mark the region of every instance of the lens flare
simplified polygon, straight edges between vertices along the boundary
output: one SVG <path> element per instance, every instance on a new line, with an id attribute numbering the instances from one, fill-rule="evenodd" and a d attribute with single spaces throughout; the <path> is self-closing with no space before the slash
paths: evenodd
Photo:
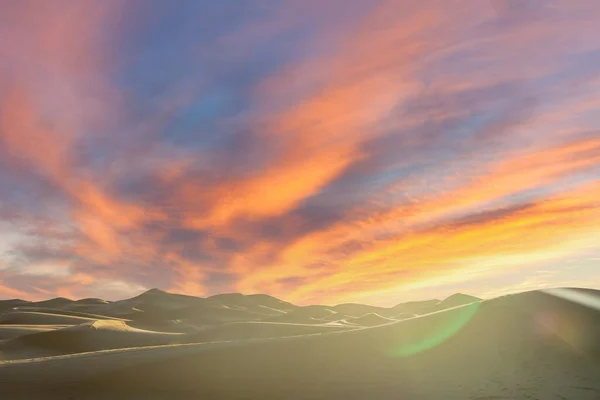
<path id="1" fill-rule="evenodd" d="M 539 314 L 536 320 L 538 326 L 544 329 L 546 335 L 554 336 L 566 344 L 573 350 L 583 355 L 598 357 L 600 354 L 600 348 L 598 344 L 596 334 L 598 325 L 590 322 L 582 312 L 586 309 L 596 310 L 600 310 L 600 298 L 580 290 L 562 288 L 545 290 L 544 292 L 551 295 L 568 301 L 574 305 L 579 305 L 584 307 L 580 308 L 565 309 L 561 312 L 555 312 L 551 315 L 547 312 L 543 314 Z"/>
<path id="2" fill-rule="evenodd" d="M 544 291 L 544 292 L 557 297 L 565 299 L 572 302 L 577 303 L 592 309 L 600 310 L 600 297 L 592 295 L 575 290 L 566 288 L 557 288 L 555 289 L 549 289 Z"/>
<path id="3" fill-rule="evenodd" d="M 439 313 L 439 322 L 427 335 L 416 338 L 407 339 L 403 344 L 395 344 L 394 348 L 390 351 L 389 355 L 395 357 L 406 357 L 420 353 L 433 348 L 445 342 L 458 333 L 475 315 L 480 307 L 481 302 L 476 302 Z"/>

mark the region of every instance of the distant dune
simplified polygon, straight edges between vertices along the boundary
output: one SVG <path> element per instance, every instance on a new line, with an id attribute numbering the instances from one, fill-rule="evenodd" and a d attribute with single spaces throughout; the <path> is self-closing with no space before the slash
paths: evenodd
<path id="1" fill-rule="evenodd" d="M 375 313 L 370 313 L 372 314 L 367 314 L 360 317 L 353 318 L 349 319 L 346 319 L 346 322 L 354 324 L 361 326 L 376 326 L 386 324 L 386 323 L 397 322 L 395 319 L 387 318 Z"/>
<path id="2" fill-rule="evenodd" d="M 93 304 L 108 309 L 116 303 L 139 309 L 141 313 L 161 311 L 154 324 L 170 327 L 166 332 L 139 328 L 150 324 L 145 320 L 122 321 L 103 319 L 82 322 L 75 317 L 42 312 L 30 313 L 10 311 L 0 317 L 14 320 L 15 314 L 30 321 L 33 325 L 0 323 L 0 336 L 4 330 L 7 337 L 0 341 L 0 357 L 3 353 L 5 362 L 0 362 L 0 393 L 11 399 L 246 399 L 449 399 L 453 400 L 514 399 L 552 399 L 599 400 L 600 394 L 600 291 L 570 289 L 552 294 L 545 292 L 528 292 L 485 301 L 459 294 L 442 301 L 411 303 L 384 309 L 358 305 L 297 307 L 267 296 L 226 295 L 205 299 L 187 298 L 156 291 L 148 295 L 120 302 Z M 245 321 L 219 322 L 218 311 L 232 310 L 248 317 Z M 57 318 L 73 318 L 69 327 L 39 323 Z M 260 314 L 261 307 L 278 310 L 279 315 Z M 168 319 L 167 308 L 184 319 Z M 176 329 L 185 330 L 186 334 L 172 334 Z M 337 323 L 328 319 L 345 316 Z M 310 323 L 291 322 L 308 318 Z M 424 309 L 431 312 L 414 316 Z M 210 314 L 209 318 L 202 317 L 205 310 Z M 286 317 L 291 321 L 274 321 Z M 194 308 L 199 315 L 190 315 Z"/>
<path id="3" fill-rule="evenodd" d="M 283 322 L 301 324 L 320 324 L 332 319 L 332 316 L 336 316 L 337 313 L 333 310 L 324 306 L 306 306 L 304 307 L 300 307 L 286 313 L 269 319 L 269 321 L 276 322 Z"/>
<path id="4" fill-rule="evenodd" d="M 340 312 L 334 312 L 330 314 L 316 320 L 317 322 L 322 323 L 322 321 L 338 322 L 339 321 L 356 318 L 356 316 Z"/>
<path id="5" fill-rule="evenodd" d="M 223 294 L 212 296 L 207 299 L 210 303 L 218 304 L 229 307 L 236 307 L 250 311 L 268 315 L 276 315 L 297 309 L 299 307 L 271 296 L 261 294 L 247 295 L 236 293 L 231 293 L 229 294 Z"/>
<path id="6" fill-rule="evenodd" d="M 372 314 L 374 313 L 382 315 L 391 311 L 385 308 L 367 305 L 351 303 L 347 303 L 334 306 L 331 308 L 337 312 L 349 315 L 355 317 L 359 317 L 368 314 Z"/>
<path id="7" fill-rule="evenodd" d="M 8 310 L 10 310 L 16 307 L 22 306 L 30 304 L 31 303 L 20 299 L 12 299 L 10 300 L 0 300 L 0 313 L 2 313 Z"/>
<path id="8" fill-rule="evenodd" d="M 54 308 L 59 308 L 68 306 L 76 302 L 72 300 L 62 297 L 58 297 L 60 298 L 56 298 L 43 301 L 32 302 L 27 305 L 33 307 Z"/>

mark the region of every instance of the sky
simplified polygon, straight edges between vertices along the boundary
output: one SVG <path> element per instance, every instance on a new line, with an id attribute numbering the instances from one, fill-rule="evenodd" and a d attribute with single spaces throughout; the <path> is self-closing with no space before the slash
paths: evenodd
<path id="1" fill-rule="evenodd" d="M 0 0 L 0 298 L 44 299 L 52 297 L 121 299 L 154 287 L 201 297 L 223 292 L 266 293 L 300 304 L 356 302 L 384 305 L 463 292 L 488 298 L 512 292 L 563 286 L 600 287 L 600 13 L 598 0 L 122 0 Z"/>

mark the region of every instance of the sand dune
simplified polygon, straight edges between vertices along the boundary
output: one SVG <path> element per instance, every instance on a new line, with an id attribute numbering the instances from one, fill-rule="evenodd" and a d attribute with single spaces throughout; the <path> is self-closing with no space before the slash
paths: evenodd
<path id="1" fill-rule="evenodd" d="M 4 325 L 8 324 L 27 325 L 27 324 L 34 325 L 74 325 L 96 320 L 94 318 L 57 314 L 49 312 L 39 312 L 17 311 L 13 312 L 10 312 L 0 315 L 0 324 Z"/>
<path id="2" fill-rule="evenodd" d="M 55 308 L 60 308 L 65 307 L 76 302 L 70 299 L 69 299 L 62 297 L 58 297 L 60 298 L 56 298 L 43 301 L 33 302 L 29 303 L 28 305 L 32 307 Z"/>
<path id="3" fill-rule="evenodd" d="M 427 301 L 419 301 L 403 303 L 397 305 L 391 308 L 391 312 L 395 314 L 403 313 L 407 313 L 421 315 L 426 314 L 432 312 L 439 311 L 441 302 L 440 300 L 429 300 Z"/>
<path id="4" fill-rule="evenodd" d="M 105 305 L 99 305 L 86 311 L 147 323 L 158 324 L 174 320 L 183 320 L 189 323 L 210 325 L 233 322 L 259 320 L 269 316 L 282 315 L 284 311 L 276 310 L 251 300 L 251 296 L 232 294 L 216 296 L 207 299 L 181 295 L 174 295 L 157 289 L 153 289 L 133 298 L 115 302 Z"/>
<path id="5" fill-rule="evenodd" d="M 170 343 L 179 334 L 144 330 L 131 327 L 122 321 L 106 320 L 99 320 L 75 326 L 38 332 L 20 336 L 13 339 L 0 342 L 0 357 L 5 360 L 29 358 L 65 354 L 88 352 L 111 349 L 160 345 Z"/>
<path id="6" fill-rule="evenodd" d="M 388 324 L 393 322 L 397 322 L 396 320 L 384 317 L 380 315 L 375 313 L 370 313 L 372 314 L 367 314 L 360 317 L 352 318 L 344 320 L 348 323 L 366 327 L 379 326 L 379 325 Z"/>
<path id="7" fill-rule="evenodd" d="M 118 301 L 113 303 L 115 305 L 125 305 L 145 311 L 150 310 L 175 310 L 195 305 L 203 304 L 207 302 L 206 299 L 190 296 L 168 293 L 158 289 L 152 289 L 130 299 Z"/>
<path id="8" fill-rule="evenodd" d="M 255 338 L 274 327 L 272 323 L 256 329 L 257 323 L 237 324 L 239 329 L 256 330 L 253 339 L 236 340 L 235 329 L 221 326 L 221 338 L 231 334 L 231 341 L 110 350 L 33 360 L 24 360 L 0 363 L 0 392 L 15 398 L 40 399 L 111 399 L 115 398 L 174 399 L 400 399 L 568 399 L 597 400 L 600 396 L 600 310 L 543 292 L 530 292 L 448 309 L 430 314 L 374 327 L 308 334 L 300 329 L 324 328 L 315 326 L 297 327 L 301 336 L 266 338 Z M 600 292 L 586 292 L 586 296 L 600 301 Z"/>
<path id="9" fill-rule="evenodd" d="M 111 304 L 111 302 L 102 299 L 92 298 L 85 298 L 87 299 L 82 299 L 65 305 L 60 308 L 67 311 L 81 311 L 85 312 L 89 309 L 93 310 L 94 308 L 98 309 L 104 306 Z"/>
<path id="10" fill-rule="evenodd" d="M 11 339 L 28 334 L 34 333 L 45 332 L 49 331 L 68 327 L 70 325 L 0 325 L 0 341 L 2 340 Z"/>
<path id="11" fill-rule="evenodd" d="M 172 315 L 176 316 L 177 319 L 181 319 L 187 322 L 199 324 L 207 324 L 211 325 L 223 323 L 259 320 L 266 318 L 268 316 L 243 309 L 233 308 L 227 306 L 223 306 L 201 305 L 203 306 L 191 307 L 174 312 Z"/>
<path id="12" fill-rule="evenodd" d="M 401 313 L 392 316 L 392 319 L 399 320 L 403 320 L 416 317 L 417 315 L 418 314 L 405 313 Z"/>
<path id="13" fill-rule="evenodd" d="M 393 318 L 397 315 L 407 314 L 408 315 L 422 315 L 470 303 L 481 300 L 477 297 L 461 294 L 455 294 L 443 300 L 432 300 L 402 303 L 390 308 L 386 308 L 367 305 L 350 303 L 337 305 L 332 308 L 333 310 L 350 315 L 354 317 L 360 317 L 369 314 L 377 314 L 386 318 Z"/>
<path id="14" fill-rule="evenodd" d="M 346 303 L 344 304 L 337 305 L 331 308 L 340 313 L 348 315 L 354 317 L 359 317 L 368 314 L 376 313 L 382 315 L 387 312 L 389 309 L 373 306 L 360 304 L 350 303 Z"/>
<path id="15" fill-rule="evenodd" d="M 458 293 L 453 295 L 452 295 L 440 302 L 438 306 L 440 309 L 444 309 L 458 306 L 472 303 L 480 300 L 479 298 L 472 296 Z"/>
<path id="16" fill-rule="evenodd" d="M 357 318 L 353 315 L 339 312 L 333 312 L 331 314 L 321 318 L 319 318 L 319 321 L 324 321 L 335 322 L 344 320 L 348 319 Z"/>
<path id="17" fill-rule="evenodd" d="M 268 319 L 268 321 L 275 322 L 281 322 L 301 324 L 321 324 L 329 320 L 333 316 L 337 315 L 337 312 L 325 306 L 306 306 L 304 307 L 300 307 L 285 314 Z"/>
<path id="18" fill-rule="evenodd" d="M 84 298 L 86 299 L 82 299 L 75 301 L 76 302 L 70 304 L 71 306 L 74 305 L 99 305 L 112 303 L 109 301 L 97 298 Z"/>
<path id="19" fill-rule="evenodd" d="M 298 308 L 299 307 L 290 303 L 282 301 L 274 297 L 261 294 L 245 295 L 238 293 L 231 293 L 212 296 L 207 299 L 212 303 L 245 310 L 267 315 L 278 315 Z"/>
<path id="20" fill-rule="evenodd" d="M 0 312 L 17 311 L 39 312 L 96 319 L 106 319 L 115 318 L 153 324 L 164 324 L 174 320 L 182 320 L 194 324 L 216 324 L 247 321 L 270 320 L 274 322 L 284 322 L 306 324 L 320 324 L 322 320 L 329 321 L 358 317 L 368 314 L 375 313 L 387 318 L 392 318 L 400 314 L 422 314 L 432 312 L 477 300 L 473 297 L 462 295 L 455 295 L 443 301 L 431 301 L 404 303 L 390 308 L 386 308 L 357 304 L 343 304 L 331 307 L 318 305 L 302 307 L 263 294 L 247 295 L 233 293 L 218 295 L 207 298 L 171 294 L 157 289 L 153 289 L 132 298 L 114 302 L 94 298 L 78 300 L 59 298 L 36 302 L 29 302 L 19 299 L 0 301 Z"/>
<path id="21" fill-rule="evenodd" d="M 82 305 L 76 308 L 77 311 L 97 315 L 109 316 L 111 317 L 125 319 L 134 319 L 143 314 L 143 311 L 134 307 L 129 304 L 113 303 L 107 303 L 109 304 L 91 305 Z M 71 306 L 68 308 L 72 310 Z"/>
<path id="22" fill-rule="evenodd" d="M 354 329 L 350 326 L 328 324 L 314 325 L 284 323 L 262 322 L 239 322 L 208 328 L 199 332 L 178 338 L 174 343 L 196 343 L 252 339 L 282 337 L 297 336 L 309 334 L 325 333 L 345 329 Z"/>
<path id="23" fill-rule="evenodd" d="M 9 300 L 0 300 L 0 313 L 4 312 L 13 308 L 30 304 L 31 303 L 20 299 L 11 299 Z"/>
<path id="24" fill-rule="evenodd" d="M 122 319 L 105 315 L 89 313 L 85 312 L 68 310 L 52 308 L 47 308 L 36 306 L 37 307 L 25 306 L 20 306 L 15 308 L 14 307 L 14 312 L 28 312 L 43 313 L 57 315 L 70 316 L 87 318 L 94 319 L 111 319 L 122 320 Z"/>

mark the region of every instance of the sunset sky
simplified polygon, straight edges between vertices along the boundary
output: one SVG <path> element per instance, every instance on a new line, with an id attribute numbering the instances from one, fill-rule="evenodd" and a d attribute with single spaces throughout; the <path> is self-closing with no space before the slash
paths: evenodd
<path id="1" fill-rule="evenodd" d="M 514 291 L 561 286 L 600 287 L 600 4 L 597 0 L 122 0 L 0 1 L 0 298 L 99 297 L 111 300 L 128 297 L 154 287 L 201 297 L 223 292 L 266 293 L 300 304 L 354 302 L 387 305 L 463 292 L 488 298 Z"/>

